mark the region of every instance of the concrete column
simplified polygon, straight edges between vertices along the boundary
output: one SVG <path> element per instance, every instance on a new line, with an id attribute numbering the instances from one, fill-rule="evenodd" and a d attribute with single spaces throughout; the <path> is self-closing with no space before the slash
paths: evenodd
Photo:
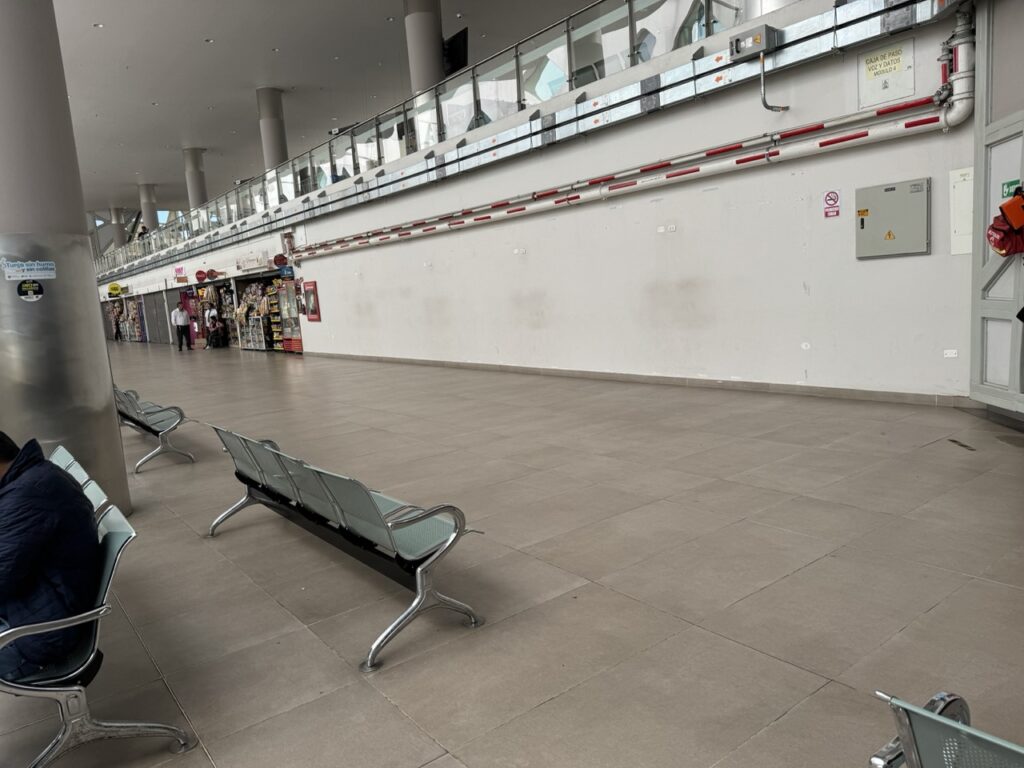
<path id="1" fill-rule="evenodd" d="M 266 87 L 257 90 L 257 98 L 260 130 L 265 169 L 269 170 L 279 165 L 289 159 L 283 108 L 282 91 L 276 88 Z"/>
<path id="2" fill-rule="evenodd" d="M 208 197 L 203 159 L 206 148 L 187 148 L 183 150 L 185 165 L 185 176 L 189 203 L 189 207 L 193 209 L 200 207 L 208 201 Z"/>
<path id="3" fill-rule="evenodd" d="M 110 212 L 110 216 L 113 235 L 113 241 L 116 247 L 125 245 L 127 239 L 123 221 L 123 209 L 116 207 L 111 207 Z"/>
<path id="4" fill-rule="evenodd" d="M 405 26 L 411 84 L 413 93 L 419 93 L 432 87 L 444 79 L 443 40 L 441 17 L 440 0 L 404 0 L 405 12 Z"/>
<path id="5" fill-rule="evenodd" d="M 80 177 L 53 3 L 34 0 L 0 0 L 0 104 L 9 105 L 0 112 L 0 164 L 5 178 L 0 187 L 0 285 L 0 391 L 3 397 L 0 427 L 19 443 L 38 438 L 47 454 L 60 443 L 70 450 L 117 504 L 128 514 L 130 506 L 120 432 L 113 403 L 112 380 L 85 215 Z"/>
<path id="6" fill-rule="evenodd" d="M 139 184 L 140 205 L 142 216 L 142 223 L 147 227 L 150 232 L 154 231 L 159 225 L 157 210 L 156 185 L 152 184 Z"/>

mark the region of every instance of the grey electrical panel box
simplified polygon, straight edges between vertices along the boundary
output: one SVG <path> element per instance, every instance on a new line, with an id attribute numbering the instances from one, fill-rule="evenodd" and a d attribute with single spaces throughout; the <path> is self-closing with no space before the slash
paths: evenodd
<path id="1" fill-rule="evenodd" d="M 856 189 L 856 258 L 861 259 L 892 256 L 930 254 L 930 178 L 924 178 L 872 187 Z"/>
<path id="2" fill-rule="evenodd" d="M 742 33 L 731 38 L 729 44 L 730 57 L 732 62 L 739 62 L 758 57 L 761 53 L 769 53 L 778 47 L 780 40 L 778 29 L 765 25 L 760 25 L 747 30 Z"/>

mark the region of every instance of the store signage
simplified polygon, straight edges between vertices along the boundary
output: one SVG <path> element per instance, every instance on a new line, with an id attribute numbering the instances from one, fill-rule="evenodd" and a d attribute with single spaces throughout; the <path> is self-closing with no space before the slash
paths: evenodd
<path id="1" fill-rule="evenodd" d="M 108 295 L 112 297 L 120 296 L 123 292 L 123 288 L 120 284 L 116 283 L 111 283 L 108 287 Z"/>
<path id="2" fill-rule="evenodd" d="M 196 280 L 201 283 L 206 281 L 207 277 L 207 272 L 199 269 L 196 273 Z"/>
<path id="3" fill-rule="evenodd" d="M 183 275 L 180 275 L 175 277 L 175 282 L 178 283 L 183 284 L 187 284 L 188 280 L 187 276 Z"/>
<path id="4" fill-rule="evenodd" d="M 240 259 L 236 263 L 236 268 L 240 271 L 246 271 L 263 270 L 267 269 L 268 261 L 267 256 L 250 256 Z"/>
<path id="5" fill-rule="evenodd" d="M 274 256 L 273 261 L 274 266 L 278 268 L 284 267 L 288 264 L 287 257 L 283 254 L 278 254 Z"/>
<path id="6" fill-rule="evenodd" d="M 1014 179 L 1016 180 L 1004 181 L 1002 184 L 1002 198 L 1007 199 L 1013 196 L 1015 189 L 1021 185 L 1021 179 Z"/>
<path id="7" fill-rule="evenodd" d="M 24 280 L 18 284 L 17 291 L 19 297 L 24 301 L 29 302 L 33 302 L 37 301 L 43 297 L 44 291 L 42 283 L 34 280 Z"/>
<path id="8" fill-rule="evenodd" d="M 220 273 L 213 269 L 209 269 L 206 273 L 207 280 L 215 280 L 220 277 Z"/>
<path id="9" fill-rule="evenodd" d="M 284 279 L 294 279 L 294 268 L 290 266 L 279 267 L 278 272 L 279 276 Z"/>

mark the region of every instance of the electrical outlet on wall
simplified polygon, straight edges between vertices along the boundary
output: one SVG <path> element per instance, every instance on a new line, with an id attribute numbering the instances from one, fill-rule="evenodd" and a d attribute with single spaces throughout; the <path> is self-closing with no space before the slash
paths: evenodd
<path id="1" fill-rule="evenodd" d="M 951 359 L 958 358 L 958 349 L 947 349 L 943 351 L 943 357 L 946 359 Z"/>

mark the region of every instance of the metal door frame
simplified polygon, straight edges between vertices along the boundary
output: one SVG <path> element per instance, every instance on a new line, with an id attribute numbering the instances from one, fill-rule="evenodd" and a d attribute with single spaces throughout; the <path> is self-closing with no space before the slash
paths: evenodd
<path id="1" fill-rule="evenodd" d="M 971 304 L 972 342 L 970 395 L 975 400 L 1010 411 L 1024 413 L 1024 391 L 1022 387 L 1022 369 L 1024 359 L 1024 324 L 1016 320 L 1016 314 L 1024 304 L 1024 254 L 1003 259 L 991 253 L 986 237 L 986 231 L 989 224 L 988 193 L 990 182 L 989 153 L 995 145 L 1024 134 L 1024 109 L 994 122 L 989 121 L 991 70 L 993 61 L 991 46 L 994 17 L 991 5 L 998 0 L 985 0 L 977 9 L 977 52 L 975 134 L 974 243 L 972 262 L 972 297 Z M 984 323 L 986 319 L 1009 320 L 1011 324 L 1009 387 L 985 383 L 986 352 L 985 348 Z M 1014 298 L 1010 301 L 986 298 L 984 293 L 1007 269 L 1014 272 Z M 1020 165 L 1018 178 L 1024 179 L 1024 148 Z"/>

